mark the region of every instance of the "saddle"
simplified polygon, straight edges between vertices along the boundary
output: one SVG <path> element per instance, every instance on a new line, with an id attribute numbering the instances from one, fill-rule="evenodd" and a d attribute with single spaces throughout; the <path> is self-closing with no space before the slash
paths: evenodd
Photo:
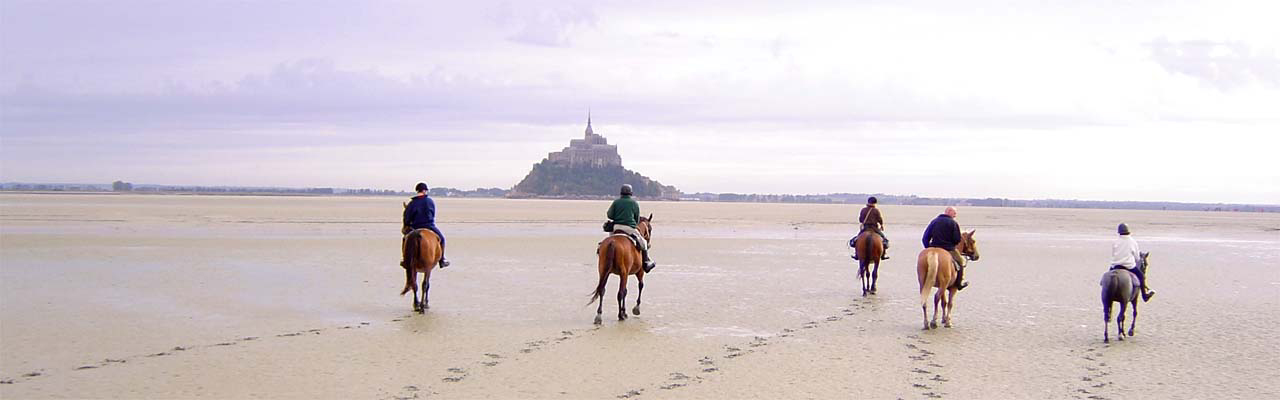
<path id="1" fill-rule="evenodd" d="M 632 235 L 625 232 L 618 230 L 614 230 L 610 236 L 620 236 L 625 237 L 630 240 L 633 246 L 639 249 L 639 243 L 637 239 Z"/>

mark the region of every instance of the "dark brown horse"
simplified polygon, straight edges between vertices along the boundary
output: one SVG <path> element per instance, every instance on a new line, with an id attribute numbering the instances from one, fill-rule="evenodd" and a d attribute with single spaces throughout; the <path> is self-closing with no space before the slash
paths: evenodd
<path id="1" fill-rule="evenodd" d="M 431 272 L 439 262 L 442 256 L 442 249 L 440 238 L 432 231 L 428 229 L 411 230 L 407 225 L 402 228 L 402 232 L 408 232 L 404 239 L 402 251 L 406 265 L 406 283 L 401 293 L 402 296 L 412 290 L 414 294 L 413 305 L 414 311 L 423 314 L 428 307 L 428 293 L 430 285 L 430 278 Z M 418 286 L 416 282 L 416 276 L 419 272 L 423 273 L 421 298 L 418 297 Z"/>
<path id="2" fill-rule="evenodd" d="M 1100 281 L 1104 318 L 1104 343 L 1109 342 L 1109 325 L 1113 302 L 1118 302 L 1120 306 L 1117 319 L 1118 340 L 1123 341 L 1125 336 L 1124 325 L 1126 306 L 1132 306 L 1132 319 L 1127 336 L 1133 336 L 1138 312 L 1138 299 L 1141 291 L 1137 276 L 1128 270 L 1120 269 L 1113 269 L 1105 272 Z M 1141 252 L 1136 266 L 1145 274 L 1147 269 L 1149 252 Z"/>
<path id="3" fill-rule="evenodd" d="M 615 232 L 600 242 L 597 248 L 599 272 L 599 281 L 588 305 L 600 299 L 594 323 L 598 325 L 602 323 L 603 298 L 608 278 L 611 274 L 620 276 L 619 290 L 617 295 L 618 309 L 618 317 L 620 321 L 626 319 L 625 300 L 628 276 L 635 275 L 638 282 L 639 291 L 635 307 L 631 310 L 633 314 L 640 315 L 640 306 L 644 285 L 643 278 L 645 273 L 642 267 L 642 255 L 627 235 Z M 652 213 L 647 217 L 640 217 L 636 229 L 652 246 L 651 236 L 652 228 Z"/>
<path id="4" fill-rule="evenodd" d="M 957 289 L 952 286 L 957 274 L 951 254 L 947 250 L 931 247 L 923 250 L 918 254 L 917 269 L 919 282 L 922 311 L 924 315 L 924 330 L 936 328 L 939 311 L 941 310 L 944 327 L 951 327 L 951 311 L 954 304 L 954 299 Z M 976 241 L 973 237 L 976 231 L 971 231 L 962 234 L 962 240 L 955 248 L 963 256 L 971 260 L 979 260 L 979 255 Z M 934 287 L 939 289 L 934 297 L 934 312 L 932 322 L 927 311 L 928 297 Z"/>
<path id="5" fill-rule="evenodd" d="M 862 295 L 872 294 L 876 294 L 876 282 L 878 279 L 878 268 L 882 257 L 884 253 L 884 245 L 882 239 L 879 234 L 871 230 L 864 230 L 855 238 L 855 248 L 859 261 L 859 267 L 858 274 L 862 282 Z"/>

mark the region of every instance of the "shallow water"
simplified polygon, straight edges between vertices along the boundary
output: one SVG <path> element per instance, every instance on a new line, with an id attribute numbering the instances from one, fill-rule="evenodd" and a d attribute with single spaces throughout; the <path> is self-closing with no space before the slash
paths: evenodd
<path id="1" fill-rule="evenodd" d="M 1122 398 L 1280 397 L 1280 375 L 1270 366 L 1280 362 L 1280 341 L 1270 332 L 1280 319 L 1280 214 L 1100 210 L 961 208 L 958 220 L 965 229 L 976 229 L 982 255 L 966 275 L 974 285 L 959 294 L 952 329 L 923 332 L 914 265 L 921 230 L 939 210 L 935 207 L 884 206 L 892 258 L 881 267 L 878 296 L 862 298 L 846 246 L 859 207 L 840 205 L 643 202 L 643 211 L 655 214 L 654 257 L 661 266 L 646 278 L 642 315 L 616 322 L 616 276 L 607 287 L 603 327 L 592 327 L 595 306 L 585 306 L 596 279 L 594 247 L 607 202 L 438 198 L 439 219 L 454 266 L 433 273 L 429 313 L 411 317 L 398 260 L 400 198 L 388 198 L 3 194 L 0 198 L 0 377 L 0 397 L 409 397 L 415 394 L 473 397 L 630 397 L 953 397 Z M 1098 284 L 1118 222 L 1128 222 L 1144 251 L 1152 251 L 1149 277 L 1159 296 L 1140 306 L 1136 337 L 1104 346 Z M 627 303 L 630 309 L 638 289 L 632 278 Z M 634 371 L 622 378 L 608 368 Z"/>

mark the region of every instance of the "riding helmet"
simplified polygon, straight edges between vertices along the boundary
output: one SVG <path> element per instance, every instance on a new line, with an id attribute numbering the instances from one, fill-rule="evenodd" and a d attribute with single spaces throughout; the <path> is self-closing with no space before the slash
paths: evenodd
<path id="1" fill-rule="evenodd" d="M 1120 223 L 1118 227 L 1118 234 L 1121 235 L 1129 235 L 1130 233 L 1128 226 L 1124 223 Z"/>
<path id="2" fill-rule="evenodd" d="M 429 190 L 428 185 L 424 182 L 418 182 L 415 186 L 415 191 L 418 192 L 425 192 Z"/>
<path id="3" fill-rule="evenodd" d="M 867 199 L 867 204 L 876 204 L 878 200 L 877 199 L 876 197 L 872 196 Z"/>
<path id="4" fill-rule="evenodd" d="M 620 191 L 621 195 L 631 195 L 633 194 L 633 190 L 631 185 L 629 184 L 623 184 Z"/>

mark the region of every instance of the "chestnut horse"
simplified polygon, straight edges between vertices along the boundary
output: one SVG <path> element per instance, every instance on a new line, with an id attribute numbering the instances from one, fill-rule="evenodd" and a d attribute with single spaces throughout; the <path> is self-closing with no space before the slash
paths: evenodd
<path id="1" fill-rule="evenodd" d="M 407 232 L 402 247 L 403 255 L 407 265 L 406 269 L 406 283 L 401 293 L 402 296 L 412 290 L 414 294 L 413 305 L 414 311 L 423 314 L 428 307 L 428 294 L 431 271 L 435 268 L 442 256 L 443 251 L 439 237 L 429 229 L 423 229 L 411 230 L 407 225 L 402 228 L 402 232 Z M 416 282 L 416 275 L 419 272 L 423 273 L 421 299 L 418 298 L 418 286 Z"/>
<path id="2" fill-rule="evenodd" d="M 952 286 L 956 277 L 957 271 L 950 253 L 944 249 L 931 247 L 921 251 L 918 256 L 917 265 L 922 311 L 924 315 L 924 330 L 936 328 L 939 311 L 941 310 L 944 327 L 951 327 L 951 314 L 957 289 Z M 973 237 L 976 230 L 962 234 L 962 241 L 955 247 L 964 257 L 974 261 L 979 260 L 979 255 L 976 241 Z M 928 311 L 928 297 L 934 287 L 939 289 L 934 297 L 934 312 L 932 321 L 930 321 Z"/>
<path id="3" fill-rule="evenodd" d="M 855 239 L 855 250 L 858 256 L 859 262 L 859 267 L 858 274 L 862 282 L 862 295 L 872 294 L 876 294 L 876 282 L 878 279 L 878 268 L 882 257 L 884 253 L 884 245 L 882 239 L 879 234 L 871 230 L 863 230 Z"/>
<path id="4" fill-rule="evenodd" d="M 627 317 L 625 310 L 625 297 L 627 293 L 627 281 L 629 275 L 635 275 L 638 282 L 639 291 L 636 304 L 632 311 L 633 315 L 640 315 L 640 306 L 644 285 L 643 279 L 644 275 L 642 255 L 627 235 L 615 232 L 599 243 L 597 250 L 598 257 L 599 281 L 588 305 L 600 299 L 594 324 L 598 325 L 602 323 L 603 298 L 609 274 L 619 275 L 620 279 L 619 290 L 617 296 L 618 308 L 618 319 L 624 321 Z M 636 229 L 652 247 L 651 234 L 653 217 L 651 213 L 647 218 L 643 216 L 639 218 Z"/>
<path id="5" fill-rule="evenodd" d="M 1109 343 L 1109 325 L 1113 302 L 1118 302 L 1120 306 L 1117 318 L 1118 340 L 1123 341 L 1125 336 L 1124 325 L 1126 306 L 1132 306 L 1132 320 L 1127 336 L 1133 336 L 1137 313 L 1139 295 L 1141 291 L 1137 276 L 1128 270 L 1120 269 L 1112 269 L 1103 274 L 1100 282 L 1101 288 L 1101 300 L 1103 304 L 1104 322 L 1104 343 Z M 1149 252 L 1141 252 L 1137 262 L 1137 267 L 1145 274 L 1147 269 Z"/>

